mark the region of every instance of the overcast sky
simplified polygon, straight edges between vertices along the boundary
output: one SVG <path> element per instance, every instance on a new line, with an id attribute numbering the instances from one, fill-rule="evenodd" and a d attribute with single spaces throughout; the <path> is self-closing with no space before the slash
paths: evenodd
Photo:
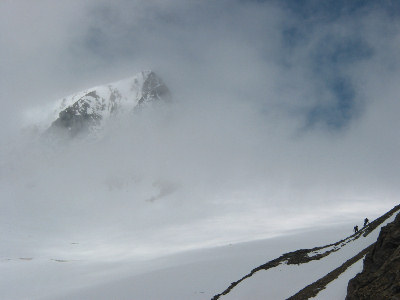
<path id="1" fill-rule="evenodd" d="M 111 222 L 121 218 L 128 227 L 132 225 L 124 205 L 115 200 L 125 201 L 127 196 L 120 192 L 101 193 L 97 182 L 106 183 L 124 176 L 143 176 L 149 179 L 149 186 L 165 181 L 178 189 L 162 205 L 155 201 L 156 212 L 147 211 L 136 221 L 151 222 L 151 215 L 163 216 L 162 208 L 186 208 L 182 212 L 158 218 L 156 222 L 187 222 L 186 218 L 200 219 L 218 215 L 221 210 L 228 213 L 216 221 L 228 224 L 248 205 L 254 208 L 244 219 L 251 223 L 253 213 L 269 209 L 271 216 L 304 207 L 317 209 L 307 217 L 311 220 L 330 207 L 336 207 L 335 217 L 342 212 L 355 213 L 363 206 L 385 210 L 398 201 L 400 172 L 400 84 L 400 23 L 399 19 L 400 5 L 397 1 L 271 1 L 112 0 L 63 1 L 41 0 L 1 0 L 0 5 L 0 110 L 2 145 L 9 145 L 8 138 L 21 130 L 25 111 L 87 88 L 129 77 L 144 69 L 152 69 L 161 76 L 173 94 L 174 102 L 167 122 L 164 114 L 133 121 L 135 127 L 120 130 L 110 142 L 49 154 L 41 148 L 26 154 L 26 146 L 17 146 L 12 158 L 3 150 L 2 158 L 8 167 L 0 173 L 9 203 L 17 197 L 27 212 L 17 212 L 11 205 L 7 206 L 16 216 L 35 215 L 45 206 L 52 212 L 65 210 L 82 214 L 59 225 L 72 223 L 93 209 L 94 201 L 101 203 L 88 222 L 96 229 L 96 221 L 107 214 Z M 142 191 L 130 190 L 132 197 L 143 197 L 140 206 L 150 205 L 145 196 L 147 185 Z M 36 191 L 19 189 L 21 185 L 38 187 Z M 290 229 L 296 224 L 279 224 Z M 25 202 L 32 198 L 37 199 L 29 205 Z M 116 201 L 123 212 L 114 208 Z"/>

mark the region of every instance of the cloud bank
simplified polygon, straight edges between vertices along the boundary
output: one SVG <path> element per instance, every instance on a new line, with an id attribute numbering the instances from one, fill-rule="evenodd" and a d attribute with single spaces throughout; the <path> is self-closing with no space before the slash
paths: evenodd
<path id="1" fill-rule="evenodd" d="M 62 4 L 44 0 L 34 1 L 1 1 L 0 7 L 1 119 L 1 183 L 4 223 L 18 225 L 16 231 L 36 226 L 38 234 L 92 240 L 91 246 L 110 254 L 110 244 L 132 245 L 135 241 L 159 247 L 175 242 L 181 245 L 211 244 L 232 239 L 254 238 L 303 226 L 345 220 L 359 214 L 385 211 L 398 201 L 399 189 L 399 90 L 399 22 L 393 12 L 397 9 L 388 1 L 378 7 L 373 1 L 348 3 L 337 1 L 322 5 L 315 1 L 284 1 L 70 1 Z M 91 144 L 74 143 L 64 148 L 55 149 L 19 132 L 25 111 L 86 88 L 120 79 L 150 68 L 155 70 L 167 84 L 174 96 L 174 103 L 168 108 L 147 111 L 133 120 L 124 120 L 108 129 L 105 139 Z"/>

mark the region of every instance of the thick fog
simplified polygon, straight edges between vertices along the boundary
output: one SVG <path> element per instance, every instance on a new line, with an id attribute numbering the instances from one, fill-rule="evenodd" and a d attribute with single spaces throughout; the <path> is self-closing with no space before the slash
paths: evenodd
<path id="1" fill-rule="evenodd" d="M 294 1 L 57 1 L 2 0 L 0 4 L 0 85 L 1 108 L 0 217 L 3 242 L 16 251 L 9 239 L 15 239 L 14 244 L 25 243 L 20 251 L 35 251 L 70 255 L 113 258 L 125 255 L 150 255 L 191 248 L 272 236 L 299 229 L 375 217 L 398 203 L 400 171 L 399 64 L 400 23 L 395 12 L 400 8 L 385 0 L 379 6 L 373 1 L 321 5 L 318 1 L 305 1 L 301 7 Z M 173 100 L 170 104 L 144 110 L 133 118 L 118 120 L 106 128 L 102 139 L 55 144 L 44 140 L 33 130 L 36 121 L 46 113 L 45 107 L 56 100 L 79 91 L 134 75 L 144 69 L 152 69 L 162 78 L 171 91 Z M 81 246 L 66 250 L 62 245 L 76 242 Z"/>

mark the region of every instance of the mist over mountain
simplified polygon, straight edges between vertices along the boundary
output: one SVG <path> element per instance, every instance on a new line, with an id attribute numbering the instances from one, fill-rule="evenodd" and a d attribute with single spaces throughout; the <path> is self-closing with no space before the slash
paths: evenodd
<path id="1" fill-rule="evenodd" d="M 37 293 L 45 298 L 39 288 L 45 286 L 50 298 L 55 293 L 111 280 L 144 269 L 150 260 L 191 250 L 198 251 L 242 242 L 276 238 L 285 243 L 284 236 L 317 229 L 341 228 L 330 231 L 338 241 L 348 228 L 367 216 L 372 220 L 397 204 L 400 193 L 400 118 L 400 108 L 399 5 L 392 1 L 324 1 L 182 0 L 129 1 L 123 0 L 52 1 L 0 0 L 0 219 L 0 271 L 10 275 L 1 281 L 0 298 L 23 299 Z M 287 246 L 287 251 L 310 245 Z"/>

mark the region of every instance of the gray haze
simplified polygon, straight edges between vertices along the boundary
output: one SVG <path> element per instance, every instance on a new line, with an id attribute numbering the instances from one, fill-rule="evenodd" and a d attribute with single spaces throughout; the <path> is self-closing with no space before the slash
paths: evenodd
<path id="1" fill-rule="evenodd" d="M 94 1 L 4 0 L 0 2 L 0 109 L 1 159 L 0 177 L 3 227 L 11 232 L 26 228 L 47 236 L 75 239 L 90 239 L 100 255 L 113 252 L 109 243 L 131 245 L 137 241 L 165 248 L 172 240 L 183 247 L 237 239 L 241 240 L 296 228 L 362 217 L 364 213 L 377 215 L 398 202 L 400 171 L 399 65 L 400 25 L 396 13 L 400 8 L 390 2 L 355 1 L 353 6 L 340 1 L 327 2 L 326 7 L 315 1 L 303 1 L 301 7 L 294 1 L 148 1 L 134 0 Z M 108 128 L 103 140 L 91 143 L 78 142 L 56 149 L 39 141 L 30 133 L 27 112 L 74 92 L 134 75 L 142 69 L 151 69 L 161 76 L 173 94 L 174 103 L 167 107 L 145 111 L 135 119 L 125 120 Z M 134 248 L 146 254 L 150 249 L 143 247 Z"/>

